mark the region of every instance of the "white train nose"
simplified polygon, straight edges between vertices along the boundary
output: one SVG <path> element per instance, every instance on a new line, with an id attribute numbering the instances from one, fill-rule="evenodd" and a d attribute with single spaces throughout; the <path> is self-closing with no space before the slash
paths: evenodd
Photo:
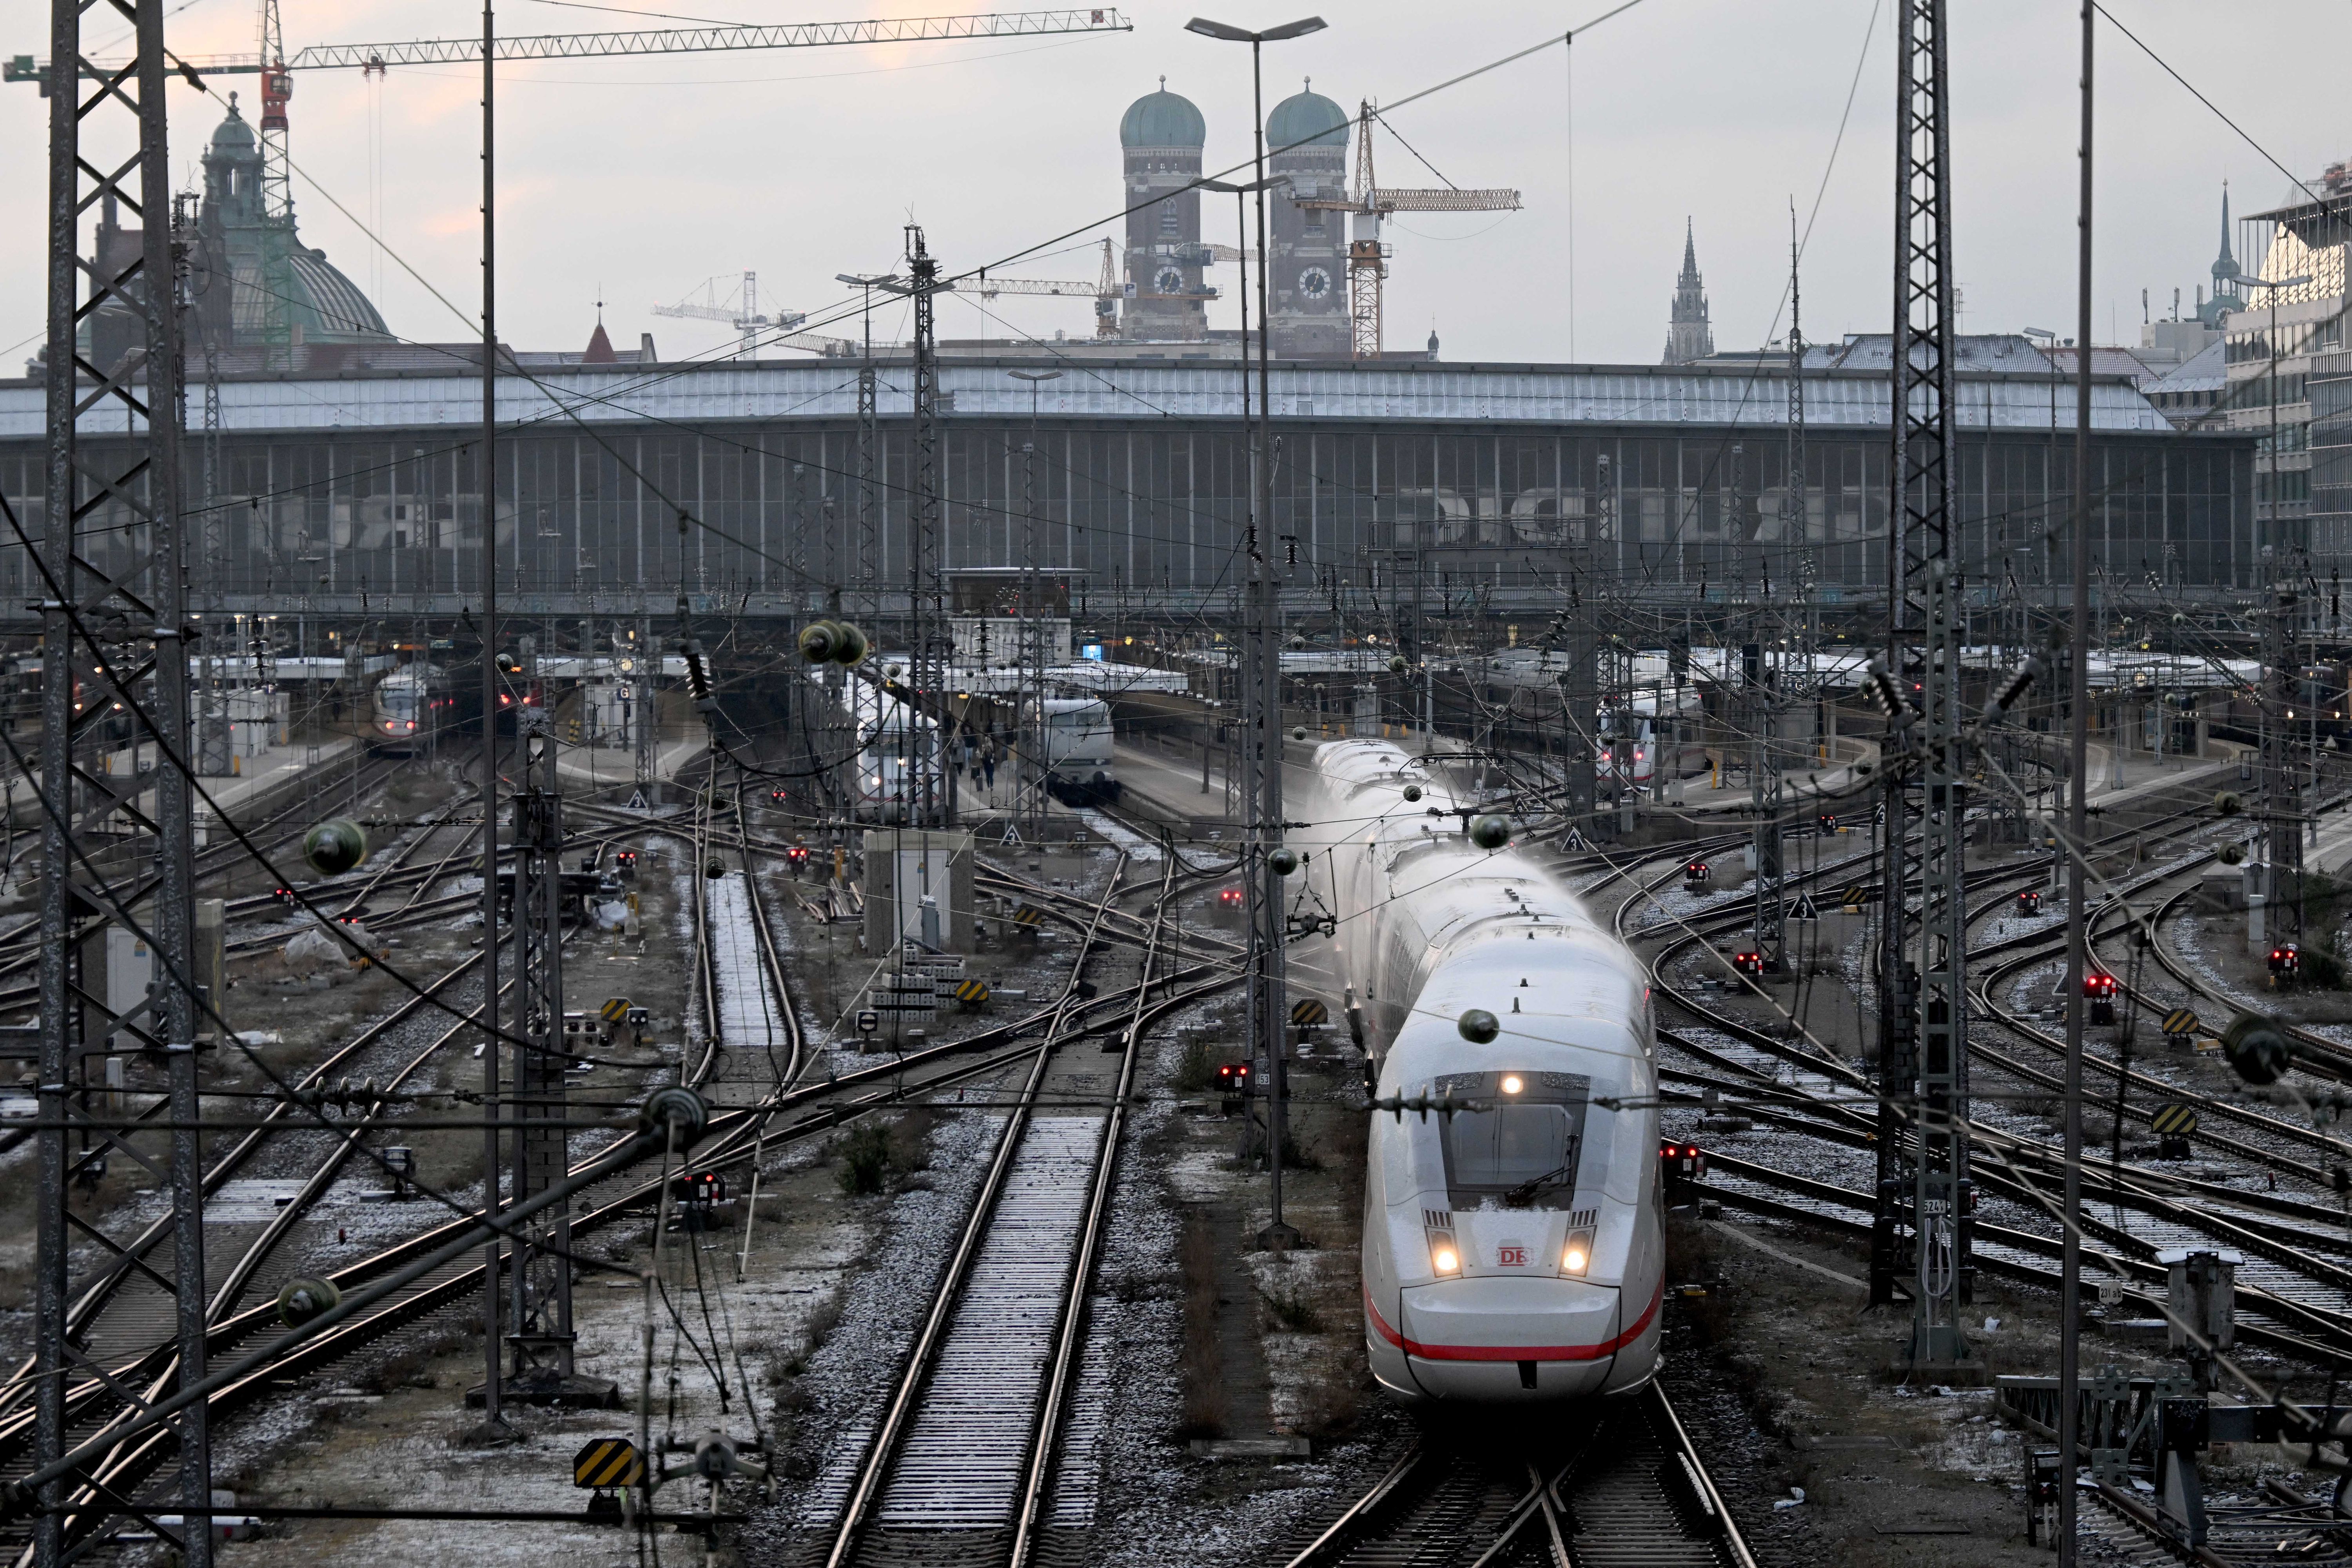
<path id="1" fill-rule="evenodd" d="M 1374 1311 L 1370 1327 L 1403 1356 L 1407 1372 L 1422 1392 L 1432 1397 L 1501 1401 L 1568 1397 L 1600 1392 L 1610 1377 L 1617 1350 L 1639 1338 L 1655 1313 L 1653 1305 L 1632 1325 L 1623 1321 L 1619 1289 L 1571 1279 L 1486 1277 L 1408 1287 L 1402 1292 L 1401 1322 L 1388 1325 Z"/>

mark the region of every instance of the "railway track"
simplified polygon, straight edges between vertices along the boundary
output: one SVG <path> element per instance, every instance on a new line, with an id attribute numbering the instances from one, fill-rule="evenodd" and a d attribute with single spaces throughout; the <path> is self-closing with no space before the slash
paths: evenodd
<path id="1" fill-rule="evenodd" d="M 1074 1048 L 1073 1010 L 1102 918 L 1118 894 L 1123 855 L 1006 1117 L 968 1217 L 934 1288 L 929 1306 L 852 1479 L 838 1521 L 821 1544 L 826 1567 L 940 1561 L 1025 1568 L 1055 1525 L 1046 1513 L 1086 1323 L 1085 1305 L 1101 1241 L 1141 1037 L 1155 1016 L 1203 993 L 1204 987 L 1151 1003 L 1177 864 L 1164 860 L 1159 899 L 1118 1048 L 1118 1068 L 1103 1110 L 1069 1110 L 1066 1102 L 1102 1095 L 1100 1055 L 1084 1060 Z M 805 1560 L 820 1561 L 814 1542 Z"/>
<path id="2" fill-rule="evenodd" d="M 1620 1398 L 1589 1403 L 1556 1418 L 1507 1426 L 1501 1432 L 1425 1436 L 1362 1495 L 1288 1557 L 1285 1568 L 1485 1568 L 1489 1563 L 1546 1562 L 1561 1568 L 1755 1568 L 1755 1559 L 1664 1391 L 1654 1384 Z"/>
<path id="3" fill-rule="evenodd" d="M 210 1289 L 206 1313 L 213 1353 L 229 1351 L 272 1326 L 273 1307 L 239 1309 L 298 1266 L 283 1260 L 305 1219 L 373 1135 L 398 1135 L 401 1119 L 386 1114 L 417 1075 L 475 1027 L 461 1017 L 438 1031 L 422 1048 L 395 1059 L 387 1077 L 324 1126 L 295 1101 L 279 1097 L 206 1172 L 204 1188 L 209 1205 L 274 1139 L 326 1143 L 295 1189 L 269 1215 L 206 1219 Z M 68 1304 L 68 1335 L 89 1358 L 94 1375 L 68 1389 L 66 1447 L 100 1439 L 135 1418 L 139 1407 L 172 1392 L 179 1378 L 172 1294 L 143 1260 L 171 1232 L 169 1215 L 152 1223 L 127 1244 L 119 1244 Z M 334 1074 L 378 1051 L 479 966 L 477 953 L 462 960 L 296 1080 L 297 1092 L 322 1089 Z M 89 1484 L 69 1493 L 69 1504 L 86 1506 L 103 1489 L 121 1497 L 132 1494 L 166 1460 L 169 1443 L 158 1434 L 122 1443 L 89 1474 Z M 21 1381 L 0 1402 L 0 1479 L 13 1479 L 29 1469 L 36 1416 Z"/>
<path id="4" fill-rule="evenodd" d="M 715 1108 L 705 1141 L 693 1153 L 692 1169 L 727 1171 L 798 1141 L 825 1136 L 866 1113 L 910 1103 L 1034 1060 L 1058 1011 L 1070 1036 L 1099 1029 L 1107 1016 L 1128 1016 L 1158 988 L 1165 1008 L 1231 983 L 1210 966 L 1195 963 L 1172 968 L 1154 983 L 1118 987 L 949 1042 L 815 1082 L 791 1083 L 808 1059 L 796 1009 L 786 988 L 773 999 L 773 1018 L 791 1031 L 786 1045 L 790 1070 L 765 1079 L 745 1106 Z M 291 1382 L 351 1357 L 434 1315 L 479 1300 L 482 1267 L 479 1248 L 409 1283 L 366 1311 L 295 1346 L 213 1394 L 209 1401 L 215 1422 L 282 1394 Z M 660 1203 L 662 1181 L 641 1171 L 624 1168 L 574 1199 L 572 1230 L 575 1237 L 645 1217 Z M 335 1269 L 326 1277 L 347 1296 L 369 1288 L 463 1237 L 476 1222 L 461 1215 Z M 104 1459 L 100 1479 L 121 1496 L 151 1488 L 168 1463 L 167 1441 L 151 1431 L 118 1447 Z M 210 1342 L 217 1361 L 274 1336 L 279 1329 L 274 1302 L 261 1302 L 216 1317 Z M 723 1022 L 681 1070 L 688 1084 L 708 1089 L 730 1053 Z M 782 982 L 771 936 L 761 934 L 768 977 Z M 87 1539 L 94 1516 L 79 1513 L 68 1521 L 75 1539 Z M 123 1370 L 132 1378 L 161 1368 L 144 1357 Z M 583 1172 L 609 1152 L 610 1145 L 573 1163 Z M 728 986 L 729 966 L 713 964 L 717 985 Z M 22 1458 L 0 1471 L 0 1478 L 25 1473 Z M 747 900 L 743 910 L 763 923 L 761 908 Z M 16 1545 L 22 1533 L 0 1531 L 0 1542 Z M 358 1137 L 366 1119 L 355 1118 L 348 1136 Z"/>

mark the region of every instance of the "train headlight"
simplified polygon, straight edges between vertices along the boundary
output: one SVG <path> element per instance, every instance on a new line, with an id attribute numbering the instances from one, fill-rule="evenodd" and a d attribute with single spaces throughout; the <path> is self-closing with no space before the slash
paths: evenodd
<path id="1" fill-rule="evenodd" d="M 1580 1276 L 1586 1273 L 1590 1264 L 1594 1233 L 1589 1230 L 1579 1230 L 1570 1233 L 1563 1251 L 1561 1267 L 1565 1273 Z"/>
<path id="2" fill-rule="evenodd" d="M 1507 1095 L 1516 1095 L 1523 1091 L 1524 1086 L 1523 1079 L 1517 1074 L 1506 1074 L 1501 1080 L 1500 1085 L 1502 1092 Z"/>
<path id="3" fill-rule="evenodd" d="M 1458 1275 L 1462 1267 L 1460 1255 L 1453 1232 L 1431 1227 L 1427 1232 L 1433 1271 L 1440 1276 Z"/>

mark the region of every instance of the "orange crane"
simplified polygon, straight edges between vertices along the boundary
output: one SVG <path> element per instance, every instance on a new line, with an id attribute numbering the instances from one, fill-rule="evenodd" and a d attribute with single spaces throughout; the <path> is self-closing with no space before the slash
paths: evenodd
<path id="1" fill-rule="evenodd" d="M 1353 189 L 1339 198 L 1305 200 L 1298 205 L 1353 215 L 1348 257 L 1352 359 L 1378 359 L 1382 352 L 1383 290 L 1390 248 L 1380 238 L 1381 222 L 1394 212 L 1469 212 L 1520 210 L 1521 194 L 1513 188 L 1465 189 L 1449 184 L 1443 188 L 1381 188 L 1375 179 L 1371 132 L 1379 111 L 1366 100 L 1360 108 Z"/>

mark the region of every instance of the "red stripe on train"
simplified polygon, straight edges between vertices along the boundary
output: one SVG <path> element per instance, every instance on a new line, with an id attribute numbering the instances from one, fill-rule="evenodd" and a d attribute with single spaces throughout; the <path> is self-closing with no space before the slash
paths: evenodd
<path id="1" fill-rule="evenodd" d="M 1367 1286 L 1362 1289 L 1367 1313 L 1382 1339 L 1409 1355 L 1427 1360 L 1475 1362 L 1572 1362 L 1595 1360 L 1612 1353 L 1639 1337 L 1654 1319 L 1663 1300 L 1663 1275 L 1650 1304 L 1633 1326 L 1612 1339 L 1593 1345 L 1543 1346 L 1473 1346 L 1432 1344 L 1406 1338 L 1380 1314 Z"/>

